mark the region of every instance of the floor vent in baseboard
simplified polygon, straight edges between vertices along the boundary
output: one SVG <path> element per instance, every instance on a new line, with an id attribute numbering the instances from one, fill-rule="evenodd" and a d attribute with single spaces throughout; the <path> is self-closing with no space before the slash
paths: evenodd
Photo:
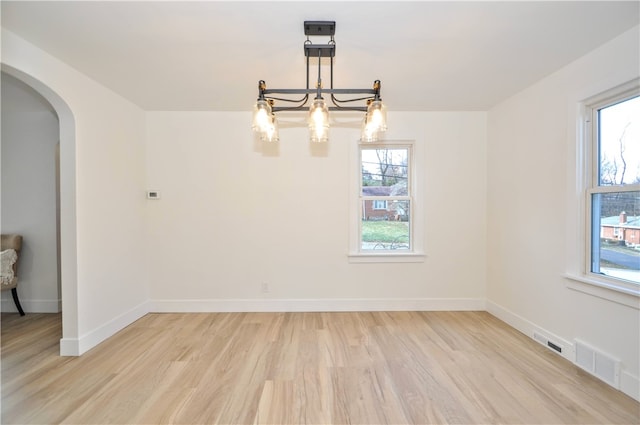
<path id="1" fill-rule="evenodd" d="M 620 362 L 613 358 L 576 339 L 575 346 L 575 363 L 581 368 L 609 384 L 615 388 L 619 389 L 619 378 Z"/>
<path id="2" fill-rule="evenodd" d="M 533 335 L 533 339 L 550 349 L 555 351 L 562 354 L 563 348 L 562 346 L 558 344 L 548 340 L 546 337 L 534 331 Z"/>

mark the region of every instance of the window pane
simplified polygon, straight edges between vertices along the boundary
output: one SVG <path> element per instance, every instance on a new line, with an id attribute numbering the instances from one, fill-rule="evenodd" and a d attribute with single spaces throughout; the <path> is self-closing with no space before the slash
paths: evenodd
<path id="1" fill-rule="evenodd" d="M 409 224 L 410 200 L 392 200 L 386 201 L 387 208 L 383 210 L 377 210 L 373 208 L 374 200 L 363 200 L 362 210 L 363 214 L 361 222 L 361 250 L 410 250 L 410 228 Z"/>
<path id="2" fill-rule="evenodd" d="M 618 192 L 592 195 L 592 246 L 591 271 L 626 280 L 640 284 L 640 190 L 631 192 Z"/>
<path id="3" fill-rule="evenodd" d="M 408 195 L 408 180 L 409 172 L 408 161 L 409 153 L 407 148 L 392 148 L 388 149 L 374 148 L 361 148 L 362 190 L 362 196 L 404 196 Z"/>
<path id="4" fill-rule="evenodd" d="M 602 109 L 598 110 L 599 130 L 599 185 L 611 185 L 634 184 L 640 183 L 640 97 L 635 97 Z"/>

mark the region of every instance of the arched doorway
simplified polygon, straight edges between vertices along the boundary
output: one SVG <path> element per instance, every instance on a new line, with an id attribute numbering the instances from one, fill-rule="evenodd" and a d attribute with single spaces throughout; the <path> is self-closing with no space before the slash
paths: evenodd
<path id="1" fill-rule="evenodd" d="M 1 225 L 3 234 L 10 233 L 20 234 L 24 241 L 20 256 L 21 269 L 18 290 L 22 306 L 27 312 L 42 313 L 60 313 L 60 294 L 58 234 L 57 191 L 56 179 L 57 171 L 56 151 L 59 144 L 59 121 L 54 109 L 42 96 L 26 84 L 6 73 L 2 73 L 1 85 L 2 101 L 2 156 L 2 179 Z M 2 312 L 18 311 L 6 290 L 2 294 Z"/>
<path id="2" fill-rule="evenodd" d="M 52 105 L 58 117 L 59 122 L 60 142 L 59 161 L 60 167 L 59 183 L 60 191 L 60 263 L 62 314 L 62 338 L 60 342 L 60 355 L 79 355 L 77 342 L 79 337 L 78 332 L 77 271 L 76 219 L 75 184 L 76 180 L 75 139 L 75 121 L 73 113 L 67 103 L 53 90 L 45 84 L 22 71 L 2 63 L 1 70 L 31 87 Z"/>

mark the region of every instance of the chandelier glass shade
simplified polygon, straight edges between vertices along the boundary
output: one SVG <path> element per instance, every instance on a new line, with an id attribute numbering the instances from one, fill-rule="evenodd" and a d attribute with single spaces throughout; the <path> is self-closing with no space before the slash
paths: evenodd
<path id="1" fill-rule="evenodd" d="M 377 141 L 386 130 L 386 108 L 382 102 L 380 95 L 380 80 L 375 80 L 372 89 L 338 89 L 333 86 L 335 47 L 335 21 L 304 21 L 304 28 L 307 38 L 303 45 L 306 58 L 306 88 L 298 89 L 267 89 L 265 81 L 260 80 L 258 84 L 258 98 L 254 107 L 252 128 L 259 136 L 262 141 L 279 141 L 278 126 L 275 114 L 282 111 L 299 111 L 308 110 L 308 124 L 311 142 L 327 142 L 329 138 L 330 119 L 329 111 L 353 111 L 365 113 L 361 133 L 361 140 L 368 142 Z M 330 69 L 330 88 L 322 88 L 321 67 L 323 58 L 328 58 Z M 317 77 L 312 88 L 310 77 L 310 59 L 318 59 Z M 310 41 L 309 36 L 326 36 L 331 37 L 326 44 L 315 44 Z M 326 94 L 331 105 L 330 107 L 322 94 Z M 298 98 L 289 98 L 293 95 L 303 96 Z M 347 98 L 338 97 L 344 95 L 350 96 Z M 358 102 L 365 105 L 357 105 Z"/>
<path id="2" fill-rule="evenodd" d="M 365 142 L 375 142 L 379 140 L 381 136 L 381 134 L 385 132 L 387 128 L 386 119 L 386 106 L 379 100 L 375 100 L 369 103 L 362 127 L 361 134 L 361 140 Z"/>
<path id="3" fill-rule="evenodd" d="M 279 134 L 275 114 L 273 113 L 271 105 L 269 101 L 263 99 L 259 99 L 254 106 L 252 125 L 252 129 L 259 134 L 262 141 L 269 142 L 274 142 L 279 141 Z"/>
<path id="4" fill-rule="evenodd" d="M 329 134 L 329 111 L 326 102 L 321 98 L 315 99 L 309 110 L 308 122 L 309 126 L 311 142 L 327 142 Z"/>

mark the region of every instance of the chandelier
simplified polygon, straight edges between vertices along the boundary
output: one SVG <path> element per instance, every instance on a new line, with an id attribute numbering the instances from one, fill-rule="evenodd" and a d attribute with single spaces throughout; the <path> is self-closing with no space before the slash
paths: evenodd
<path id="1" fill-rule="evenodd" d="M 297 111 L 308 110 L 308 123 L 311 142 L 327 142 L 329 135 L 329 111 L 356 111 L 365 113 L 361 129 L 361 140 L 367 142 L 376 142 L 386 129 L 386 109 L 380 97 L 380 80 L 375 80 L 371 89 L 336 89 L 333 84 L 335 51 L 335 21 L 304 21 L 304 32 L 307 37 L 303 45 L 306 59 L 306 88 L 298 89 L 268 89 L 264 80 L 258 82 L 258 98 L 254 108 L 252 129 L 259 134 L 261 141 L 274 142 L 279 140 L 279 134 L 276 113 L 283 111 Z M 324 89 L 321 76 L 322 58 L 329 58 L 330 68 L 330 87 Z M 318 58 L 317 79 L 312 87 L 310 81 L 310 62 L 312 58 Z M 315 44 L 310 39 L 311 35 L 329 37 L 325 44 Z M 303 95 L 296 99 L 289 98 L 294 95 Z M 345 95 L 349 98 L 338 98 Z M 329 107 L 327 100 L 332 103 Z"/>

